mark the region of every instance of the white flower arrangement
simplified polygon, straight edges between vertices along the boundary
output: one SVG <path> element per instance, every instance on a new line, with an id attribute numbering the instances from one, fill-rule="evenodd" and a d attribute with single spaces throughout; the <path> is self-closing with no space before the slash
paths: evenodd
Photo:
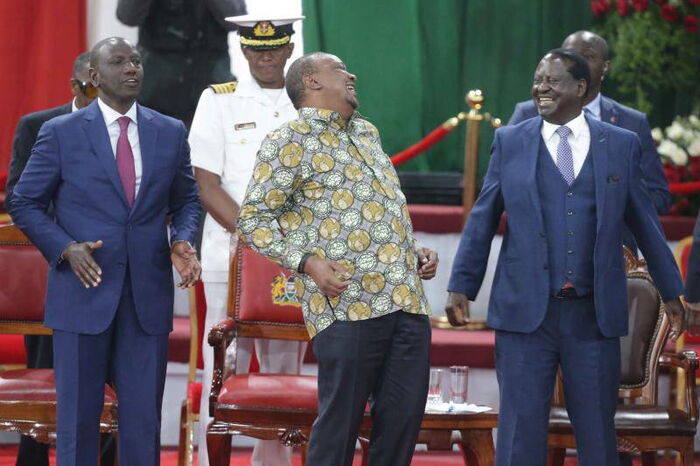
<path id="1" fill-rule="evenodd" d="M 652 137 L 658 145 L 657 150 L 664 161 L 668 161 L 675 165 L 687 165 L 689 161 L 689 157 L 700 157 L 700 118 L 694 114 L 688 117 L 676 117 L 670 126 L 663 130 L 655 127 L 652 131 Z"/>

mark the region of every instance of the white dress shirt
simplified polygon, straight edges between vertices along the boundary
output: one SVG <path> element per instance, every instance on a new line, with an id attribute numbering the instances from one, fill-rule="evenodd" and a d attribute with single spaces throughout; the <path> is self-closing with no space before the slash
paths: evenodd
<path id="1" fill-rule="evenodd" d="M 578 176 L 587 156 L 590 146 L 590 130 L 582 111 L 577 117 L 569 121 L 565 126 L 569 127 L 572 131 L 569 135 L 567 139 L 572 150 L 574 170 L 574 177 Z M 542 137 L 551 156 L 556 165 L 557 159 L 557 148 L 561 137 L 555 132 L 561 125 L 556 125 L 543 120 L 541 132 Z"/>
<path id="2" fill-rule="evenodd" d="M 583 108 L 589 110 L 591 116 L 600 121 L 601 119 L 601 95 L 602 94 L 598 93 L 594 100 L 593 100 Z"/>
<path id="3" fill-rule="evenodd" d="M 142 162 L 138 132 L 137 111 L 136 103 L 134 103 L 128 111 L 123 115 L 107 105 L 98 97 L 98 105 L 104 118 L 114 156 L 116 160 L 116 150 L 118 139 L 121 131 L 117 119 L 125 115 L 131 119 L 127 130 L 127 134 L 132 150 L 134 158 L 135 178 L 135 196 L 138 195 L 142 174 Z"/>

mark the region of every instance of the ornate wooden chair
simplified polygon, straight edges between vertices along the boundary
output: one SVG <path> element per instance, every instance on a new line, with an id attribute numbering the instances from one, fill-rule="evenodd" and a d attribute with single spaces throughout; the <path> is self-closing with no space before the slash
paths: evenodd
<path id="1" fill-rule="evenodd" d="M 317 382 L 315 376 L 256 373 L 237 374 L 235 366 L 229 376 L 224 365 L 226 348 L 240 337 L 305 341 L 309 339 L 290 273 L 247 247 L 240 244 L 231 264 L 229 277 L 228 318 L 215 326 L 209 334 L 208 341 L 214 348 L 214 368 L 209 413 L 212 419 L 207 430 L 207 441 L 210 465 L 215 466 L 229 465 L 232 435 L 244 435 L 260 439 L 277 439 L 289 446 L 305 446 L 317 412 Z"/>
<path id="2" fill-rule="evenodd" d="M 202 391 L 202 382 L 197 380 L 197 369 L 203 369 L 202 346 L 206 309 L 203 285 L 200 280 L 194 287 L 189 289 L 189 326 L 190 331 L 188 369 L 188 378 L 186 396 L 181 405 L 180 424 L 180 431 L 178 447 L 178 466 L 191 466 L 193 462 L 193 445 L 195 426 L 200 418 L 200 403 Z"/>
<path id="3" fill-rule="evenodd" d="M 682 466 L 693 465 L 694 448 L 693 444 L 698 418 L 698 409 L 695 394 L 695 371 L 699 365 L 695 351 L 676 354 L 662 353 L 670 328 L 663 304 L 643 261 L 635 258 L 629 251 L 625 250 L 626 267 L 628 276 L 628 292 L 630 333 L 621 339 L 621 384 L 618 392 L 621 403 L 618 407 L 615 420 L 619 451 L 641 453 L 644 466 L 655 465 L 656 450 L 673 449 L 680 453 Z M 565 406 L 562 381 L 558 378 L 550 417 L 549 442 L 551 465 L 563 465 L 566 448 L 575 448 L 575 439 Z M 684 369 L 686 374 L 686 410 L 658 405 L 658 374 L 660 365 Z"/>
<path id="4" fill-rule="evenodd" d="M 42 255 L 15 225 L 0 226 L 0 321 L 0 334 L 42 335 L 50 334 L 51 330 L 43 325 L 44 300 L 46 292 L 47 264 Z M 41 443 L 51 443 L 55 442 L 56 394 L 52 369 L 13 369 L 0 372 L 0 430 L 11 431 L 30 436 Z M 116 431 L 116 395 L 110 387 L 106 385 L 105 394 L 105 404 L 100 421 L 100 431 L 107 433 Z"/>

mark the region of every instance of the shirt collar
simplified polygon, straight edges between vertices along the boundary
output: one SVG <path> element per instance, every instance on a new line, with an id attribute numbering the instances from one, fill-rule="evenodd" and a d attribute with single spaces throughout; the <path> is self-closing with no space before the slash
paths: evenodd
<path id="1" fill-rule="evenodd" d="M 574 139 L 577 139 L 583 130 L 586 123 L 583 110 L 579 115 L 565 124 L 565 125 L 571 129 Z M 542 133 L 544 140 L 550 140 L 558 128 L 564 125 L 558 125 L 550 123 L 543 119 Z"/>
<path id="2" fill-rule="evenodd" d="M 594 99 L 588 104 L 584 108 L 589 110 L 594 117 L 599 120 L 601 119 L 601 93 L 598 93 Z"/>
<path id="3" fill-rule="evenodd" d="M 302 119 L 321 121 L 336 129 L 344 129 L 349 123 L 353 123 L 356 118 L 359 118 L 359 113 L 355 111 L 348 120 L 343 119 L 339 113 L 328 109 L 308 107 L 303 107 L 299 109 L 299 114 Z"/>
<path id="4" fill-rule="evenodd" d="M 115 122 L 117 119 L 123 116 L 127 116 L 134 124 L 137 124 L 137 109 L 136 102 L 134 102 L 129 110 L 123 115 L 118 112 L 102 101 L 102 99 L 98 97 L 98 105 L 102 113 L 106 126 L 108 126 Z"/>
<path id="5" fill-rule="evenodd" d="M 71 112 L 75 112 L 79 110 L 76 104 L 76 99 L 75 96 L 71 103 Z"/>

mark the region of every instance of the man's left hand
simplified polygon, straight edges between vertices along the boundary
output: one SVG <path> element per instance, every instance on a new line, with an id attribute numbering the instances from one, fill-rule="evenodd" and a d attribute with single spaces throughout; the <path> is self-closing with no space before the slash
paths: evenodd
<path id="1" fill-rule="evenodd" d="M 172 244 L 171 249 L 171 260 L 173 265 L 176 269 L 181 277 L 181 281 L 178 285 L 179 289 L 184 289 L 194 285 L 200 279 L 201 267 L 196 257 L 196 250 L 186 241 L 179 241 Z"/>
<path id="2" fill-rule="evenodd" d="M 667 315 L 669 319 L 671 328 L 669 335 L 670 339 L 674 341 L 682 334 L 685 328 L 685 308 L 679 297 L 664 303 Z"/>
<path id="3" fill-rule="evenodd" d="M 431 250 L 428 248 L 421 247 L 416 250 L 418 257 L 418 274 L 421 279 L 429 280 L 435 277 L 438 263 L 438 256 L 436 252 Z"/>

